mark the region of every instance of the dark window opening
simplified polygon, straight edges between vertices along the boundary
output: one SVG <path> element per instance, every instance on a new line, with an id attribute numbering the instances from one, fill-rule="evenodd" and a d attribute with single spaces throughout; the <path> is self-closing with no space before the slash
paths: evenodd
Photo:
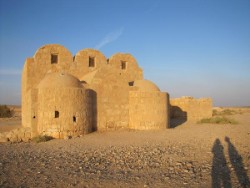
<path id="1" fill-rule="evenodd" d="M 58 62 L 58 54 L 51 54 L 51 64 L 57 64 Z"/>
<path id="2" fill-rule="evenodd" d="M 89 57 L 89 67 L 95 67 L 95 57 Z"/>
<path id="3" fill-rule="evenodd" d="M 121 68 L 122 70 L 126 70 L 127 68 L 127 62 L 123 61 L 121 61 Z"/>
<path id="4" fill-rule="evenodd" d="M 130 82 L 128 82 L 129 87 L 130 86 L 133 86 L 134 85 L 134 81 Z"/>
<path id="5" fill-rule="evenodd" d="M 73 116 L 73 122 L 76 122 L 76 118 L 77 117 Z"/>
<path id="6" fill-rule="evenodd" d="M 59 118 L 59 111 L 55 111 L 55 118 Z"/>
<path id="7" fill-rule="evenodd" d="M 33 119 L 37 118 L 35 117 L 37 116 L 33 116 Z"/>

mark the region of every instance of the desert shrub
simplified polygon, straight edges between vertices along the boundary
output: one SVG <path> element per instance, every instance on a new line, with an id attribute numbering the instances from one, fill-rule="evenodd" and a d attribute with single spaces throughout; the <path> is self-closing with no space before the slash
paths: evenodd
<path id="1" fill-rule="evenodd" d="M 221 111 L 215 110 L 213 110 L 213 116 L 220 116 L 231 115 L 238 114 L 242 114 L 242 112 L 240 110 L 238 111 L 230 109 L 225 109 Z"/>
<path id="2" fill-rule="evenodd" d="M 11 110 L 8 106 L 7 108 L 7 105 L 0 105 L 0 117 L 3 118 L 8 118 L 13 116 L 14 112 L 15 111 Z"/>
<path id="3" fill-rule="evenodd" d="M 218 115 L 218 111 L 214 109 L 212 112 L 213 117 L 214 116 Z"/>
<path id="4" fill-rule="evenodd" d="M 218 117 L 206 118 L 201 120 L 197 123 L 204 123 L 219 124 L 238 124 L 238 122 L 236 120 L 222 116 L 216 116 Z"/>
<path id="5" fill-rule="evenodd" d="M 32 141 L 37 143 L 51 141 L 49 140 L 55 139 L 53 137 L 45 135 L 40 135 L 35 137 L 34 138 L 33 136 Z"/>

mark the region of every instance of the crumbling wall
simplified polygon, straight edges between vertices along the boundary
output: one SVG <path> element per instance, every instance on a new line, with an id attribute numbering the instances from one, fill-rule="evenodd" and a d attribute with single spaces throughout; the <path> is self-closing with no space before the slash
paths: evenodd
<path id="1" fill-rule="evenodd" d="M 196 99 L 192 97 L 182 97 L 180 98 L 170 99 L 171 109 L 171 118 L 186 118 L 186 120 L 191 121 L 198 121 L 204 118 L 208 118 L 212 117 L 212 99 L 210 98 L 204 98 Z"/>

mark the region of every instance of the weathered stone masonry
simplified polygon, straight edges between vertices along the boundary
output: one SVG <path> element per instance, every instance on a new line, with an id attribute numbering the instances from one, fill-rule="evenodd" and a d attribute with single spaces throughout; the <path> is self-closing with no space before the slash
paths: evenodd
<path id="1" fill-rule="evenodd" d="M 94 131 L 105 131 L 121 129 L 152 130 L 156 130 L 169 128 L 170 124 L 170 118 L 185 118 L 188 120 L 198 120 L 204 118 L 211 117 L 212 113 L 212 99 L 195 99 L 188 97 L 177 99 L 169 99 L 169 94 L 165 92 L 161 92 L 159 88 L 152 82 L 143 78 L 143 72 L 133 55 L 121 53 L 115 54 L 108 59 L 99 51 L 92 49 L 85 49 L 81 50 L 74 56 L 63 46 L 56 44 L 49 44 L 38 49 L 32 58 L 27 58 L 23 68 L 22 79 L 22 124 L 23 128 L 0 135 L 0 140 L 2 139 L 14 141 L 19 140 L 27 140 L 37 135 L 48 135 L 58 138 L 62 138 L 87 134 Z"/>

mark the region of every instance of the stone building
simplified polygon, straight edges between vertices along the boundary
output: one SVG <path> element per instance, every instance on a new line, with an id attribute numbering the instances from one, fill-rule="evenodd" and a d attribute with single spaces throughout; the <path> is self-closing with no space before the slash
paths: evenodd
<path id="1" fill-rule="evenodd" d="M 6 136 L 7 139 L 13 137 L 23 139 L 27 139 L 37 135 L 48 135 L 56 138 L 60 138 L 83 135 L 95 131 L 105 131 L 121 129 L 150 130 L 156 130 L 170 128 L 170 118 L 175 119 L 183 119 L 186 121 L 195 121 L 212 116 L 212 100 L 209 98 L 195 99 L 191 97 L 184 97 L 176 99 L 169 99 L 169 94 L 165 92 L 161 92 L 159 88 L 152 82 L 143 78 L 143 72 L 136 60 L 132 55 L 128 54 L 118 53 L 112 56 L 108 59 L 99 51 L 92 49 L 85 49 L 81 50 L 74 56 L 63 46 L 56 44 L 49 44 L 38 49 L 32 58 L 27 58 L 23 68 L 22 79 L 22 124 L 23 128 L 18 131 L 13 132 L 12 136 Z"/>
<path id="2" fill-rule="evenodd" d="M 87 49 L 81 50 L 74 56 L 63 46 L 56 44 L 51 44 L 40 47 L 32 58 L 27 58 L 23 69 L 22 78 L 22 126 L 30 129 L 32 136 L 39 135 L 49 135 L 58 138 L 63 138 L 66 136 L 76 136 L 86 134 L 95 131 L 102 131 L 122 129 L 134 129 L 138 130 L 161 129 L 165 129 L 169 127 L 170 120 L 169 103 L 169 95 L 165 92 L 161 92 L 159 88 L 152 82 L 143 78 L 143 71 L 138 65 L 136 59 L 130 54 L 117 53 L 108 59 L 99 51 L 92 49 Z"/>

